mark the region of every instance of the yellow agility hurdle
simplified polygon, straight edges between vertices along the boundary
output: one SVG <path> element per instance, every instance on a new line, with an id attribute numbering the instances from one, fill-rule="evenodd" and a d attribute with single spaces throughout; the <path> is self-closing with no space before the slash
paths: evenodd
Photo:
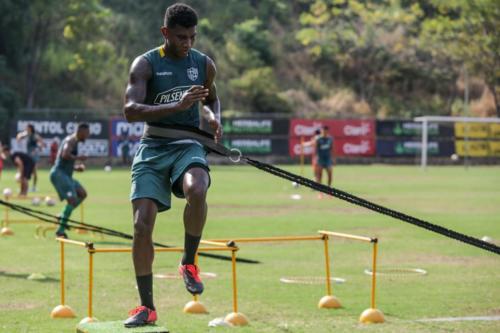
<path id="1" fill-rule="evenodd" d="M 320 240 L 324 243 L 326 286 L 327 295 L 321 298 L 318 304 L 318 308 L 333 309 L 341 307 L 340 301 L 334 297 L 331 282 L 331 271 L 329 249 L 329 240 L 334 237 L 366 242 L 373 244 L 372 261 L 372 272 L 370 302 L 370 308 L 364 311 L 359 318 L 361 323 L 384 323 L 384 317 L 382 312 L 376 308 L 375 300 L 376 280 L 376 267 L 378 239 L 356 235 L 320 230 L 318 235 L 306 236 L 287 236 L 221 239 L 207 240 L 201 240 L 200 244 L 204 246 L 197 250 L 206 252 L 213 251 L 231 251 L 233 303 L 233 312 L 225 316 L 224 321 L 235 326 L 243 326 L 248 324 L 248 320 L 244 314 L 238 312 L 238 297 L 236 265 L 236 253 L 239 249 L 237 243 L 285 242 Z M 87 317 L 81 320 L 80 324 L 97 321 L 93 316 L 93 257 L 95 253 L 131 253 L 133 248 L 95 248 L 93 243 L 57 238 L 60 243 L 61 263 L 61 303 L 51 313 L 52 318 L 60 318 L 75 317 L 74 312 L 65 303 L 64 256 L 64 245 L 69 244 L 86 248 L 89 255 L 88 294 L 88 304 Z M 183 311 L 187 313 L 206 313 L 206 309 L 198 300 L 198 296 L 193 296 L 193 300 L 186 304 Z M 155 252 L 184 252 L 184 247 L 173 247 L 171 248 L 155 248 Z"/>
<path id="2" fill-rule="evenodd" d="M 331 282 L 331 272 L 329 250 L 328 244 L 330 236 L 359 241 L 368 242 L 373 244 L 373 255 L 372 266 L 373 272 L 376 272 L 376 260 L 378 239 L 374 238 L 328 231 L 318 231 L 319 235 L 309 236 L 286 236 L 264 237 L 244 238 L 222 239 L 216 239 L 208 241 L 202 241 L 202 243 L 209 244 L 209 243 L 230 244 L 234 245 L 240 243 L 282 242 L 308 241 L 313 240 L 322 240 L 324 244 L 326 281 L 326 285 L 327 295 L 321 298 L 318 304 L 318 308 L 331 309 L 336 309 L 341 307 L 341 303 L 333 294 Z M 372 277 L 371 294 L 371 307 L 363 312 L 360 318 L 360 323 L 380 323 L 384 322 L 384 317 L 382 312 L 375 308 L 375 300 L 376 274 L 374 273 Z"/>
<path id="3" fill-rule="evenodd" d="M 385 321 L 382 311 L 378 310 L 375 303 L 376 287 L 376 269 L 377 257 L 378 239 L 367 237 L 354 235 L 343 233 L 319 230 L 319 233 L 324 236 L 325 247 L 326 269 L 327 296 L 324 296 L 320 301 L 319 307 L 321 307 L 322 302 L 326 304 L 335 304 L 336 300 L 332 294 L 330 278 L 330 271 L 328 253 L 328 240 L 330 237 L 334 237 L 359 241 L 366 242 L 373 244 L 372 249 L 372 272 L 370 300 L 370 308 L 365 310 L 360 316 L 359 321 L 362 323 L 382 323 Z"/>
<path id="4" fill-rule="evenodd" d="M 89 255 L 88 294 L 88 304 L 87 317 L 81 320 L 80 324 L 92 322 L 97 320 L 93 316 L 93 281 L 94 277 L 93 258 L 94 254 L 99 253 L 131 253 L 133 248 L 95 248 L 93 243 L 89 243 L 61 238 L 55 239 L 60 243 L 61 273 L 60 285 L 61 293 L 61 304 L 55 307 L 51 313 L 51 318 L 70 318 L 76 316 L 69 306 L 65 304 L 64 258 L 65 244 L 70 244 L 86 248 Z M 202 247 L 197 250 L 202 252 L 221 251 L 231 251 L 233 290 L 233 312 L 229 314 L 225 317 L 225 321 L 232 325 L 239 326 L 247 325 L 248 323 L 246 316 L 238 312 L 237 293 L 236 252 L 240 249 L 237 247 L 215 242 L 209 247 Z M 198 300 L 198 296 L 193 296 L 193 301 L 188 302 L 182 311 L 188 313 L 207 313 L 206 309 Z M 156 247 L 154 252 L 184 252 L 184 247 L 160 248 Z"/>

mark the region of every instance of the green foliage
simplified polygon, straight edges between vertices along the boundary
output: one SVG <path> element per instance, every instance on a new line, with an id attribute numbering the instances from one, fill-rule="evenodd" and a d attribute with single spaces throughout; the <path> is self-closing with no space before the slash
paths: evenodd
<path id="1" fill-rule="evenodd" d="M 240 77 L 230 81 L 230 85 L 235 93 L 236 93 L 241 97 L 243 104 L 250 108 L 252 110 L 263 113 L 282 113 L 290 111 L 287 101 L 280 97 L 277 83 L 273 71 L 272 67 L 262 67 L 258 68 L 253 68 L 246 71 Z"/>
<path id="2" fill-rule="evenodd" d="M 466 68 L 470 76 L 479 76 L 495 92 L 500 80 L 500 40 L 499 36 L 500 6 L 496 0 L 475 1 L 457 0 L 452 1 L 352 0 L 251 0 L 247 1 L 189 0 L 200 16 L 196 47 L 215 60 L 218 70 L 218 91 L 224 108 L 246 112 L 289 112 L 295 107 L 281 97 L 286 91 L 302 91 L 316 108 L 321 109 L 320 101 L 329 99 L 344 88 L 354 92 L 354 102 L 366 102 L 374 112 L 392 116 L 412 116 L 422 113 L 449 114 L 457 94 L 456 80 Z M 19 106 L 26 107 L 97 108 L 120 109 L 129 66 L 133 58 L 164 42 L 159 30 L 162 25 L 165 8 L 176 1 L 96 0 L 5 0 L 0 2 L 0 12 L 8 14 L 0 16 L 0 55 L 4 60 L 0 90 L 0 103 L 4 120 Z"/>

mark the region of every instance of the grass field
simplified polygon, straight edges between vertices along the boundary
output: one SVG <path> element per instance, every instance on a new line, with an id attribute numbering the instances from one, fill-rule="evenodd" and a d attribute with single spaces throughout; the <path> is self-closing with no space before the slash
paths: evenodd
<path id="1" fill-rule="evenodd" d="M 251 326 L 235 329 L 240 333 L 257 332 L 500 332 L 500 321 L 418 322 L 421 318 L 500 315 L 500 260 L 499 256 L 331 198 L 317 199 L 315 193 L 306 188 L 294 189 L 290 183 L 249 167 L 215 166 L 212 172 L 212 186 L 209 193 L 209 215 L 204 238 L 223 238 L 290 235 L 314 235 L 320 229 L 379 237 L 379 268 L 421 268 L 429 271 L 426 276 L 378 277 L 377 307 L 385 313 L 386 323 L 366 326 L 358 323 L 359 314 L 369 306 L 370 277 L 362 272 L 370 266 L 370 248 L 367 244 L 334 240 L 332 251 L 333 275 L 347 280 L 344 284 L 334 284 L 334 292 L 344 305 L 341 310 L 317 310 L 317 302 L 325 293 L 324 285 L 284 285 L 278 279 L 284 276 L 324 276 L 323 248 L 321 242 L 273 243 L 256 245 L 242 244 L 238 256 L 261 260 L 260 265 L 238 264 L 239 310 L 249 318 Z M 335 171 L 334 186 L 378 203 L 479 238 L 487 235 L 498 241 L 500 237 L 500 167 L 431 167 L 425 173 L 415 166 L 340 166 Z M 87 316 L 87 254 L 82 248 L 68 247 L 66 265 L 67 303 L 77 312 L 76 319 L 50 319 L 49 313 L 59 302 L 59 263 L 58 244 L 52 239 L 34 240 L 34 225 L 13 224 L 14 236 L 0 238 L 0 332 L 16 333 L 73 332 L 80 319 Z M 206 290 L 201 300 L 211 312 L 207 315 L 187 315 L 182 313 L 183 306 L 190 299 L 180 280 L 155 280 L 155 296 L 160 324 L 169 328 L 171 332 L 231 332 L 231 328 L 207 328 L 208 321 L 231 312 L 231 272 L 229 262 L 200 258 L 201 271 L 217 273 L 217 278 L 206 281 Z M 77 176 L 90 193 L 85 208 L 85 221 L 132 234 L 128 170 L 114 170 L 108 173 L 95 169 Z M 125 320 L 127 311 L 136 305 L 138 300 L 130 254 L 95 254 L 94 316 L 103 321 Z M 182 245 L 183 235 L 182 214 L 184 203 L 176 198 L 171 211 L 158 216 L 154 240 L 173 245 Z M 175 273 L 180 255 L 163 253 L 156 255 L 154 273 Z M 128 241 L 110 237 L 103 239 L 71 233 L 71 238 L 94 241 L 97 247 L 129 245 Z M 40 172 L 39 193 L 53 193 L 46 169 Z M 0 188 L 16 188 L 11 169 L 2 174 Z M 27 280 L 26 276 L 35 272 L 44 274 L 51 279 L 44 282 Z M 62 204 L 52 208 L 41 208 L 56 214 L 61 210 Z M 301 200 L 289 199 L 294 192 L 303 195 Z M 297 173 L 299 167 L 286 167 Z"/>

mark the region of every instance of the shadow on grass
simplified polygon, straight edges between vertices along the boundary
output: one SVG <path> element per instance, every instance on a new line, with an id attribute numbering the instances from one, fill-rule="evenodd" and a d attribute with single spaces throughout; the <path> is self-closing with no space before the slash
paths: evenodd
<path id="1" fill-rule="evenodd" d="M 31 282 L 50 283 L 55 283 L 61 281 L 58 279 L 49 277 L 45 277 L 40 279 L 32 279 L 28 280 L 28 277 L 32 274 L 20 273 L 13 273 L 2 271 L 0 271 L 0 277 L 4 277 L 11 278 L 26 280 Z"/>

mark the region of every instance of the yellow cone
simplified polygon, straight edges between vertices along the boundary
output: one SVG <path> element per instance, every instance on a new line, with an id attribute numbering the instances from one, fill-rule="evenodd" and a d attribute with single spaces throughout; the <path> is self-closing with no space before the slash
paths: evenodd
<path id="1" fill-rule="evenodd" d="M 7 227 L 3 227 L 0 231 L 0 234 L 3 236 L 10 236 L 14 235 L 14 233 L 11 229 Z"/>
<path id="2" fill-rule="evenodd" d="M 75 317 L 75 313 L 74 312 L 69 306 L 65 305 L 58 305 L 52 310 L 51 315 L 50 313 L 51 318 L 73 318 Z"/>
<path id="3" fill-rule="evenodd" d="M 183 311 L 184 313 L 197 314 L 204 314 L 208 313 L 207 309 L 205 307 L 201 302 L 195 301 L 190 301 L 184 306 Z"/>
<path id="4" fill-rule="evenodd" d="M 318 308 L 333 309 L 341 308 L 341 304 L 339 300 L 334 296 L 330 296 L 328 295 L 321 298 L 318 304 Z"/>
<path id="5" fill-rule="evenodd" d="M 229 314 L 224 318 L 224 321 L 234 326 L 244 326 L 248 325 L 248 320 L 244 314 L 240 313 L 233 312 Z"/>
<path id="6" fill-rule="evenodd" d="M 360 317 L 359 321 L 364 324 L 378 323 L 382 323 L 385 321 L 383 313 L 379 310 L 377 309 L 369 308 L 364 311 L 360 316 Z"/>

